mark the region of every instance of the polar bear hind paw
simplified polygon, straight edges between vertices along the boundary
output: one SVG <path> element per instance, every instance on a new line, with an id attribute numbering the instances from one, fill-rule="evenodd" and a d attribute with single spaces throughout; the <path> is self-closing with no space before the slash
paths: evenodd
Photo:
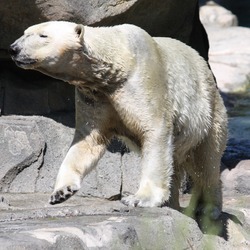
<path id="1" fill-rule="evenodd" d="M 71 186 L 66 186 L 58 190 L 55 190 L 52 194 L 49 201 L 50 204 L 53 205 L 64 202 L 65 201 L 75 194 L 78 190 L 77 186 L 73 186 L 75 185 Z"/>

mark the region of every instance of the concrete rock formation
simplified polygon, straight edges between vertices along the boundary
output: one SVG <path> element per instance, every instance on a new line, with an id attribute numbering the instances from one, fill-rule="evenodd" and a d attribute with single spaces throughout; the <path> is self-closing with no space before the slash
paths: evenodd
<path id="1" fill-rule="evenodd" d="M 0 237 L 1 249 L 84 249 L 218 249 L 222 250 L 235 249 L 248 249 L 250 245 L 249 238 L 249 204 L 250 199 L 249 195 L 240 197 L 226 197 L 224 212 L 218 221 L 202 227 L 202 223 L 200 220 L 199 225 L 192 219 L 176 211 L 166 207 L 145 209 L 137 208 L 127 208 L 118 201 L 109 201 L 101 199 L 91 198 L 83 198 L 78 196 L 74 196 L 71 201 L 60 204 L 57 208 L 47 205 L 47 196 L 42 194 L 37 193 L 35 194 L 5 194 L 3 200 L 8 200 L 9 205 L 1 206 L 1 197 L 0 200 Z M 184 197 L 183 205 L 186 199 Z"/>
<path id="2" fill-rule="evenodd" d="M 66 126 L 49 118 L 38 116 L 4 116 L 0 118 L 0 150 L 2 154 L 0 165 L 0 192 L 28 193 L 39 192 L 52 192 L 58 170 L 61 163 L 65 156 L 73 138 L 74 129 Z M 81 189 L 79 195 L 105 198 L 118 197 L 124 192 L 134 193 L 137 187 L 140 174 L 140 158 L 134 153 L 126 153 L 122 155 L 120 152 L 109 150 L 99 162 L 98 167 L 85 178 Z M 62 121 L 67 119 L 68 115 Z"/>

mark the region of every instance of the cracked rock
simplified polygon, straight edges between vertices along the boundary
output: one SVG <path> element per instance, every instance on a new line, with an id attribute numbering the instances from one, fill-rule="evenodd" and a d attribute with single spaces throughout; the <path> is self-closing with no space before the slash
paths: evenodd
<path id="1" fill-rule="evenodd" d="M 16 177 L 20 173 L 25 169 L 30 166 L 35 162 L 37 162 L 44 149 L 45 143 L 43 137 L 38 128 L 35 122 L 31 120 L 29 121 L 15 117 L 8 118 L 4 117 L 1 117 L 0 122 L 0 150 L 1 154 L 0 171 L 0 190 L 4 192 L 8 191 L 9 187 Z M 25 178 L 25 184 L 29 183 L 29 178 Z"/>

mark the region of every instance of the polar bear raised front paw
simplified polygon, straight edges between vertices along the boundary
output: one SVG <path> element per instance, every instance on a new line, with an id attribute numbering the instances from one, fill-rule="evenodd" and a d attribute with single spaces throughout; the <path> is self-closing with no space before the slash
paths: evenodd
<path id="1" fill-rule="evenodd" d="M 52 205 L 64 202 L 77 192 L 79 188 L 75 185 L 71 186 L 66 186 L 58 190 L 55 190 L 52 194 L 50 198 L 49 203 Z"/>

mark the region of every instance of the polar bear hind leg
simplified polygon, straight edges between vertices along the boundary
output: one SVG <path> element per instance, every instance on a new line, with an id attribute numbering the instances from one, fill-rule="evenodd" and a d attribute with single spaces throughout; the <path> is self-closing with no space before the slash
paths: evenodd
<path id="1" fill-rule="evenodd" d="M 204 214 L 213 220 L 217 219 L 220 215 L 222 208 L 222 195 L 221 190 L 220 171 L 221 157 L 226 146 L 227 128 L 224 109 L 223 108 L 221 112 L 217 110 L 214 113 L 215 116 L 213 120 L 213 124 L 208 134 L 200 144 L 193 150 L 193 154 L 190 158 L 192 162 L 192 167 L 189 166 L 186 170 L 191 176 L 193 180 L 193 184 L 192 195 L 189 207 L 187 211 L 189 211 L 188 213 Z"/>

